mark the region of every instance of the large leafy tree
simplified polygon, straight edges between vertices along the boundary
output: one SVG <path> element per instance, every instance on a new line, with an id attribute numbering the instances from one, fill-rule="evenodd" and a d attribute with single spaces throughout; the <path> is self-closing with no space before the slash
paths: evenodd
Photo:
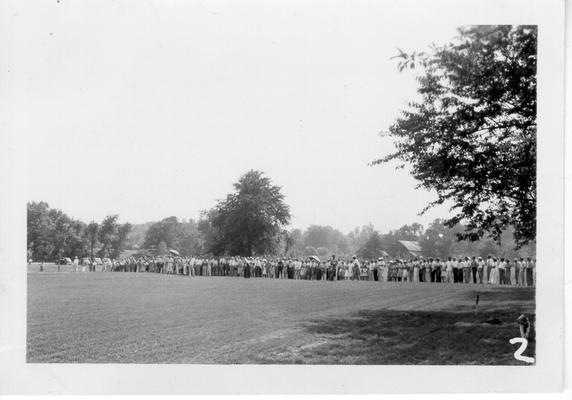
<path id="1" fill-rule="evenodd" d="M 486 236 L 500 242 L 503 231 L 512 229 L 517 248 L 535 239 L 536 229 L 536 86 L 537 30 L 535 26 L 476 26 L 459 29 L 459 35 L 455 41 L 440 47 L 433 46 L 430 51 L 422 53 L 399 53 L 399 69 L 421 68 L 422 72 L 418 78 L 420 99 L 411 103 L 409 109 L 390 127 L 388 135 L 395 140 L 396 151 L 371 163 L 378 164 L 394 160 L 400 161 L 398 167 L 410 166 L 413 177 L 419 181 L 419 186 L 435 191 L 438 197 L 421 212 L 439 204 L 448 203 L 455 214 L 444 223 L 451 228 L 462 221 L 466 230 L 458 233 L 458 239 L 476 240 Z"/>
<path id="2" fill-rule="evenodd" d="M 118 224 L 118 215 L 109 215 L 101 222 L 98 233 L 98 240 L 102 246 L 99 252 L 100 255 L 112 258 L 117 258 L 125 248 L 128 235 L 131 229 L 131 223 Z"/>
<path id="3" fill-rule="evenodd" d="M 32 257 L 37 260 L 52 260 L 52 255 L 54 251 L 54 245 L 51 234 L 54 228 L 54 222 L 50 217 L 49 211 L 50 209 L 48 203 L 44 202 L 32 202 L 27 204 L 27 242 L 28 250 Z"/>
<path id="4" fill-rule="evenodd" d="M 47 202 L 32 202 L 27 204 L 27 236 L 28 252 L 35 260 L 52 261 L 64 256 L 72 257 L 76 256 L 80 256 L 85 252 L 86 244 L 83 235 L 86 226 L 83 222 L 73 219 L 59 209 L 50 208 Z"/>
<path id="5" fill-rule="evenodd" d="M 256 254 L 266 254 L 275 252 L 280 244 L 283 230 L 290 220 L 290 211 L 279 186 L 273 185 L 270 179 L 266 177 L 259 171 L 251 170 L 240 177 L 234 185 L 234 193 L 228 194 L 226 199 L 219 201 L 214 208 L 206 213 L 210 227 L 202 226 L 203 231 L 210 229 L 214 230 L 211 235 L 210 251 L 216 254 L 225 254 L 249 256 Z"/>

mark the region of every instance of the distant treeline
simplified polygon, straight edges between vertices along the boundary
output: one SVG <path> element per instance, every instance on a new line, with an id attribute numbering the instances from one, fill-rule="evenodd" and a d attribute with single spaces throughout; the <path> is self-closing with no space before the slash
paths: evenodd
<path id="1" fill-rule="evenodd" d="M 211 247 L 209 233 L 210 225 L 206 219 L 192 220 L 181 220 L 175 217 L 166 218 L 160 221 L 141 224 L 119 223 L 117 215 L 108 216 L 103 221 L 86 223 L 72 218 L 60 210 L 52 208 L 45 202 L 30 202 L 28 206 L 27 229 L 28 257 L 40 261 L 54 261 L 62 257 L 107 257 L 114 258 L 131 254 L 148 255 L 166 254 L 171 249 L 176 249 L 182 256 L 208 254 Z M 311 225 L 304 230 L 294 229 L 283 232 L 276 254 L 297 257 L 313 255 L 328 257 L 333 254 L 340 256 L 357 255 L 364 258 L 376 258 L 380 256 L 404 258 L 412 255 L 399 241 L 415 241 L 420 246 L 422 255 L 427 257 L 476 256 L 521 257 L 535 257 L 535 245 L 531 244 L 515 250 L 511 232 L 505 232 L 499 246 L 491 238 L 473 242 L 457 240 L 457 233 L 464 231 L 463 225 L 447 228 L 440 219 L 436 219 L 426 228 L 416 222 L 382 234 L 372 224 L 357 228 L 346 234 L 330 226 Z"/>
<path id="2" fill-rule="evenodd" d="M 126 248 L 127 238 L 132 226 L 130 223 L 119 224 L 117 215 L 109 215 L 100 223 L 93 221 L 87 224 L 79 220 L 70 217 L 61 210 L 52 208 L 45 202 L 32 202 L 27 204 L 27 257 L 40 261 L 55 261 L 63 257 L 104 257 L 117 258 Z"/>

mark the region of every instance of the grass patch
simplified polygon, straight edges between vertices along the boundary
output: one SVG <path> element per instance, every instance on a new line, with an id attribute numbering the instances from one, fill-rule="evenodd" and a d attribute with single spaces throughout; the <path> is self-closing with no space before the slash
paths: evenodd
<path id="1" fill-rule="evenodd" d="M 462 364 L 503 365 L 520 364 L 513 358 L 514 348 L 507 340 L 518 335 L 517 316 L 524 312 L 534 321 L 534 290 L 530 288 L 511 288 L 467 285 L 399 284 L 372 282 L 324 282 L 257 279 L 186 277 L 139 273 L 29 273 L 28 280 L 27 360 L 31 363 L 195 363 L 240 364 L 244 363 L 271 364 Z M 534 328 L 525 355 L 535 356 Z M 480 313 L 474 317 L 472 305 L 478 293 L 480 297 Z M 502 325 L 483 324 L 484 320 L 494 317 L 501 319 Z"/>
<path id="2" fill-rule="evenodd" d="M 517 346 L 509 344 L 509 339 L 519 336 L 519 328 L 516 319 L 521 312 L 511 309 L 497 309 L 475 315 L 473 311 L 408 311 L 386 310 L 365 310 L 352 314 L 350 318 L 334 318 L 315 320 L 305 326 L 305 333 L 313 337 L 328 337 L 328 341 L 320 346 L 296 349 L 295 354 L 313 364 L 350 364 L 409 365 L 415 364 L 432 365 L 526 365 L 513 357 Z M 529 343 L 524 355 L 535 357 L 535 331 L 532 327 L 529 338 Z M 499 319 L 502 324 L 496 325 L 485 322 L 493 317 Z M 533 322 L 535 314 L 528 312 L 528 316 Z M 287 362 L 287 356 L 282 355 L 280 362 Z M 278 361 L 271 358 L 267 362 Z"/>

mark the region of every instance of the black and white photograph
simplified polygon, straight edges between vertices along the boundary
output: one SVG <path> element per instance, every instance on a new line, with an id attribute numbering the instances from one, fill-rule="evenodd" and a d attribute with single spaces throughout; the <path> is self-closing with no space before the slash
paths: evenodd
<path id="1" fill-rule="evenodd" d="M 6 391 L 83 393 L 66 371 L 81 374 L 85 367 L 98 376 L 129 371 L 145 382 L 131 390 L 115 379 L 110 393 L 156 394 L 155 374 L 185 374 L 189 378 L 172 386 L 173 393 L 208 392 L 330 392 L 359 390 L 361 372 L 381 376 L 360 387 L 369 392 L 484 391 L 560 391 L 562 380 L 564 57 L 564 21 L 553 20 L 564 8 L 561 2 L 517 1 L 332 1 L 100 1 L 4 2 L 0 103 L 9 115 L 2 125 L 9 131 L 3 164 L 8 166 L 13 194 L 5 203 L 18 209 L 7 223 L 17 226 L 13 262 L 2 271 L 6 294 L 17 295 L 11 315 L 17 315 L 18 345 L 1 344 L 25 370 Z M 324 374 L 323 387 L 309 377 L 289 379 L 281 371 L 298 375 Z M 95 380 L 83 387 L 86 394 L 106 392 Z M 36 388 L 21 389 L 25 378 L 42 375 Z M 436 367 L 468 376 L 459 380 Z"/>

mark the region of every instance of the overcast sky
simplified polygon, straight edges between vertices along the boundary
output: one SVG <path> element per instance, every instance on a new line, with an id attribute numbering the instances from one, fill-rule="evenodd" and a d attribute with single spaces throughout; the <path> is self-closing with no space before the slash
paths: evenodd
<path id="1" fill-rule="evenodd" d="M 289 1 L 264 5 L 260 2 L 152 2 L 79 2 L 55 0 L 14 12 L 19 35 L 8 52 L 13 98 L 25 123 L 20 125 L 26 141 L 28 162 L 28 200 L 46 202 L 83 221 L 98 220 L 109 214 L 119 214 L 122 221 L 141 223 L 174 215 L 183 219 L 194 218 L 228 193 L 239 176 L 250 169 L 261 169 L 282 189 L 293 215 L 291 227 L 304 228 L 311 224 L 331 225 L 345 232 L 370 222 L 383 232 L 417 220 L 425 224 L 434 218 L 448 215 L 446 208 L 435 209 L 422 218 L 416 215 L 435 195 L 415 188 L 416 182 L 404 171 L 396 171 L 393 165 L 370 167 L 367 163 L 390 152 L 392 142 L 377 135 L 388 128 L 415 95 L 416 84 L 413 72 L 399 73 L 393 59 L 398 47 L 407 51 L 426 49 L 431 42 L 444 43 L 455 36 L 458 23 L 433 8 L 428 19 L 428 9 L 405 2 L 345 2 L 329 6 Z"/>

